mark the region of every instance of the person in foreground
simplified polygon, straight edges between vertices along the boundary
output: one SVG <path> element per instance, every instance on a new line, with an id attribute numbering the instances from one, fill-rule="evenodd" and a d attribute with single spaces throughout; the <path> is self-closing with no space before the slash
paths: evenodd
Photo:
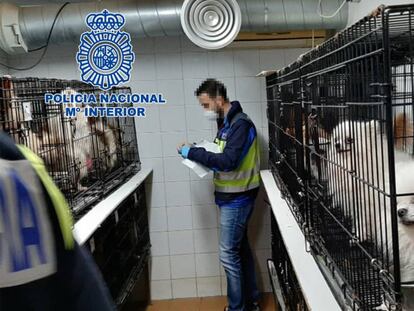
<path id="1" fill-rule="evenodd" d="M 72 234 L 72 219 L 68 205 L 63 195 L 48 174 L 42 160 L 25 146 L 15 145 L 11 138 L 0 131 L 0 310 L 15 311 L 87 311 L 91 310 L 108 311 L 116 311 L 115 306 L 105 285 L 90 255 L 77 244 Z"/>
<path id="2" fill-rule="evenodd" d="M 215 201 L 219 208 L 221 233 L 220 238 L 220 260 L 226 272 L 227 282 L 228 305 L 224 310 L 233 311 L 256 311 L 260 310 L 258 302 L 259 298 L 254 262 L 247 235 L 248 223 L 253 210 L 260 183 L 260 168 L 259 149 L 256 128 L 252 121 L 243 111 L 239 101 L 229 102 L 225 86 L 219 81 L 212 79 L 208 79 L 200 85 L 195 94 L 205 111 L 205 116 L 218 123 L 218 132 L 214 142 L 218 145 L 221 153 L 213 153 L 197 147 L 183 144 L 178 147 L 178 151 L 183 157 L 202 164 L 214 171 Z"/>

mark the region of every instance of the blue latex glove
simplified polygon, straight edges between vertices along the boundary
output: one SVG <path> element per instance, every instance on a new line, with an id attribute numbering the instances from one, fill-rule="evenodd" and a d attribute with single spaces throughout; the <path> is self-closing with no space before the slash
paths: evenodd
<path id="1" fill-rule="evenodd" d="M 179 152 L 183 158 L 186 158 L 184 159 L 188 158 L 188 154 L 190 150 L 190 147 L 186 146 L 183 146 L 179 151 Z"/>

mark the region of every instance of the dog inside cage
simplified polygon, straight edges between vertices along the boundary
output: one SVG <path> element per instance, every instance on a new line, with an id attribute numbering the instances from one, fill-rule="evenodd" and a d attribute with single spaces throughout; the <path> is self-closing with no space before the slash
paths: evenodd
<path id="1" fill-rule="evenodd" d="M 288 190 L 292 209 L 315 253 L 325 260 L 320 264 L 329 266 L 330 275 L 341 288 L 347 298 L 347 304 L 355 310 L 372 310 L 376 308 L 384 310 L 414 310 L 414 291 L 410 285 L 414 280 L 414 148 L 413 140 L 414 134 L 414 49 L 411 24 L 414 20 L 414 6 L 409 6 L 384 8 L 378 16 L 371 16 L 343 31 L 320 47 L 305 54 L 298 61 L 268 77 L 267 82 L 269 128 L 270 165 L 277 177 Z"/>
<path id="2" fill-rule="evenodd" d="M 45 104 L 44 93 L 58 93 L 68 97 L 81 93 L 93 93 L 98 94 L 99 90 L 78 81 L 70 81 L 53 79 L 19 78 L 2 77 L 1 82 L 0 117 L 0 128 L 9 134 L 16 142 L 26 145 L 38 154 L 43 160 L 52 178 L 66 196 L 76 216 L 83 214 L 89 206 L 117 187 L 133 173 L 139 170 L 139 160 L 136 136 L 135 122 L 133 118 L 86 117 L 84 113 L 86 105 L 82 104 L 68 103 L 64 104 L 51 102 Z M 74 116 L 66 115 L 65 107 L 76 107 L 78 112 Z M 110 91 L 116 93 L 130 92 L 130 88 L 115 88 Z"/>

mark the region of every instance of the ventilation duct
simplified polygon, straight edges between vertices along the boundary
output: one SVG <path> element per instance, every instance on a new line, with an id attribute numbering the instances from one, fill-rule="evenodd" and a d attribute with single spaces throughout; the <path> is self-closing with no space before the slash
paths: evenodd
<path id="1" fill-rule="evenodd" d="M 181 21 L 182 27 L 185 33 L 190 40 L 197 45 L 203 48 L 210 49 L 218 49 L 226 46 L 232 42 L 237 36 L 240 30 L 241 24 L 241 13 L 240 8 L 236 0 L 185 0 L 181 10 Z"/>
<path id="2" fill-rule="evenodd" d="M 124 28 L 133 38 L 145 37 L 168 36 L 182 35 L 183 31 L 180 18 L 180 14 L 183 4 L 182 0 L 113 0 L 108 1 L 72 3 L 64 8 L 56 24 L 51 41 L 55 43 L 69 41 L 78 42 L 80 34 L 88 29 L 85 24 L 85 18 L 88 13 L 100 11 L 106 9 L 126 14 L 126 24 Z M 329 19 L 321 18 L 317 13 L 318 0 L 237 0 L 241 15 L 241 31 L 246 32 L 267 32 L 312 29 L 341 29 L 345 27 L 347 22 L 347 6 L 336 17 Z M 22 44 L 31 49 L 44 45 L 54 18 L 62 3 L 33 5 L 36 1 L 26 1 L 22 0 L 17 3 L 30 3 L 30 6 L 21 6 L 18 10 L 18 20 L 15 29 L 15 36 L 21 32 Z M 343 0 L 322 0 L 322 9 L 325 14 L 329 14 L 337 9 Z M 230 4 L 231 0 L 193 0 L 185 2 L 210 2 L 210 12 L 218 9 L 211 8 L 225 2 Z M 233 41 L 234 30 L 227 33 L 229 39 L 226 43 Z M 0 46 L 8 45 L 0 35 Z M 213 40 L 216 49 L 224 45 L 217 44 L 217 40 Z M 213 20 L 218 19 L 217 14 L 209 14 Z M 11 53 L 11 49 L 3 48 L 6 52 Z M 199 9 L 199 15 L 206 11 Z M 57 0 L 52 2 L 61 2 Z"/>
<path id="3" fill-rule="evenodd" d="M 9 54 L 21 53 L 26 51 L 27 49 L 25 42 L 20 32 L 19 21 L 19 9 L 15 6 L 11 4 L 5 3 L 0 3 L 0 48 L 4 51 Z"/>

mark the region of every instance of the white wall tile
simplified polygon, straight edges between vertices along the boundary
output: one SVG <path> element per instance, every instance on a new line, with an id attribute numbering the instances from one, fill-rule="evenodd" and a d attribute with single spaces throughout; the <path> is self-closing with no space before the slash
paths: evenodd
<path id="1" fill-rule="evenodd" d="M 161 134 L 162 139 L 162 143 L 163 155 L 165 157 L 177 156 L 178 154 L 177 150 L 177 146 L 182 143 L 187 141 L 187 133 L 183 131 L 179 131 L 181 132 L 165 132 Z"/>
<path id="2" fill-rule="evenodd" d="M 156 93 L 157 91 L 157 85 L 155 80 L 151 81 L 142 81 L 132 80 L 132 81 L 130 84 L 131 87 L 133 92 L 142 93 Z"/>
<path id="3" fill-rule="evenodd" d="M 182 79 L 178 79 L 180 80 L 161 80 L 157 81 L 157 92 L 162 93 L 167 102 L 166 105 L 169 106 L 179 106 L 184 105 L 184 84 Z"/>
<path id="4" fill-rule="evenodd" d="M 220 276 L 219 261 L 219 257 L 218 253 L 205 253 L 203 254 L 196 254 L 195 256 L 196 268 L 196 273 L 197 277 L 205 277 Z"/>
<path id="5" fill-rule="evenodd" d="M 194 253 L 194 248 L 193 233 L 190 229 L 186 231 L 177 231 L 169 232 L 169 243 L 170 253 L 171 255 L 188 254 Z"/>
<path id="6" fill-rule="evenodd" d="M 284 67 L 285 65 L 285 55 L 283 49 L 264 49 L 259 51 L 260 63 L 260 71 L 267 70 L 271 70 L 280 69 Z"/>
<path id="7" fill-rule="evenodd" d="M 164 167 L 163 158 L 146 158 L 141 160 L 143 166 L 151 167 L 153 171 L 152 174 L 152 178 L 148 178 L 148 180 L 146 180 L 146 183 L 151 182 L 163 182 L 164 180 Z"/>
<path id="8" fill-rule="evenodd" d="M 160 109 L 163 109 L 163 107 L 155 106 L 151 106 L 149 105 L 145 107 L 146 109 L 146 114 L 145 118 L 140 118 L 136 117 L 135 120 L 136 125 L 137 129 L 137 132 L 141 133 L 146 132 L 159 132 L 161 127 L 160 126 Z"/>
<path id="9" fill-rule="evenodd" d="M 266 81 L 264 77 L 263 77 L 258 77 L 260 84 L 260 101 L 263 103 L 265 103 L 267 100 Z"/>
<path id="10" fill-rule="evenodd" d="M 196 253 L 215 252 L 219 251 L 218 250 L 218 234 L 217 229 L 203 229 L 199 230 L 194 230 L 194 237 L 195 249 Z"/>
<path id="11" fill-rule="evenodd" d="M 155 80 L 156 78 L 155 72 L 156 74 L 155 56 L 152 54 L 147 54 L 145 55 L 140 55 L 136 57 L 136 60 L 133 66 L 133 68 L 131 80 L 135 81 L 138 80 Z"/>
<path id="12" fill-rule="evenodd" d="M 269 165 L 268 161 L 269 159 L 269 153 L 267 152 L 265 152 L 260 154 L 260 168 L 261 170 L 268 169 Z"/>
<path id="13" fill-rule="evenodd" d="M 265 127 L 260 128 L 262 129 L 258 129 L 259 139 L 259 140 L 261 151 L 268 151 L 269 135 L 268 128 L 267 126 Z"/>
<path id="14" fill-rule="evenodd" d="M 257 269 L 256 273 L 259 274 L 259 272 L 262 273 L 267 273 L 267 261 L 270 257 L 271 259 L 271 250 L 269 249 L 262 249 L 260 250 L 256 250 L 254 251 L 255 255 L 255 262 L 258 269 Z"/>
<path id="15" fill-rule="evenodd" d="M 151 248 L 151 255 L 154 256 L 164 256 L 169 255 L 169 249 L 168 232 L 151 232 L 150 234 Z"/>
<path id="16" fill-rule="evenodd" d="M 191 170 L 190 171 L 190 180 L 194 181 L 209 180 L 211 181 L 213 178 L 213 173 L 212 171 L 208 171 L 210 172 L 205 176 L 203 178 L 199 177 L 196 173 Z"/>
<path id="17" fill-rule="evenodd" d="M 162 154 L 161 135 L 158 133 L 138 133 L 138 140 L 139 154 L 141 159 L 147 158 L 160 157 L 162 156 Z"/>
<path id="18" fill-rule="evenodd" d="M 262 108 L 260 103 L 242 103 L 242 108 L 245 113 L 249 116 L 255 125 L 257 129 L 261 129 L 262 125 Z"/>
<path id="19" fill-rule="evenodd" d="M 196 205 L 214 204 L 214 187 L 213 183 L 209 180 L 204 180 L 200 181 L 193 181 L 191 184 L 191 199 L 193 204 Z"/>
<path id="20" fill-rule="evenodd" d="M 267 104 L 266 100 L 265 100 L 262 105 L 262 120 L 263 128 L 264 126 L 267 130 L 268 126 L 267 109 Z M 266 97 L 266 94 L 265 95 Z"/>
<path id="21" fill-rule="evenodd" d="M 222 276 L 221 279 L 221 286 L 222 294 L 223 296 L 227 296 L 227 278 L 224 276 Z"/>
<path id="22" fill-rule="evenodd" d="M 139 61 L 140 57 L 140 55 L 145 54 L 153 54 L 155 50 L 155 39 L 153 38 L 134 38 L 136 39 L 132 39 L 132 44 L 134 48 L 134 52 L 139 55 L 136 55 L 136 61 Z"/>
<path id="23" fill-rule="evenodd" d="M 246 76 L 255 77 L 260 71 L 259 50 L 241 50 L 239 51 L 235 51 L 234 53 L 235 75 L 239 77 Z"/>
<path id="24" fill-rule="evenodd" d="M 183 75 L 182 73 L 181 54 L 177 53 L 168 53 L 164 54 L 156 54 L 156 77 L 158 80 L 167 79 L 165 80 L 176 79 L 182 79 Z"/>
<path id="25" fill-rule="evenodd" d="M 193 219 L 193 225 L 194 229 L 196 229 L 217 228 L 218 224 L 217 223 L 217 207 L 214 205 L 193 205 L 192 213 Z"/>
<path id="26" fill-rule="evenodd" d="M 172 279 L 192 278 L 195 277 L 195 261 L 194 254 L 190 254 L 188 255 L 181 255 L 171 256 L 171 271 Z"/>
<path id="27" fill-rule="evenodd" d="M 187 206 L 191 205 L 190 190 L 190 184 L 187 180 L 187 182 L 166 182 L 166 202 L 168 207 L 179 206 Z"/>
<path id="28" fill-rule="evenodd" d="M 168 225 L 168 230 L 170 231 L 183 230 L 190 230 L 193 228 L 192 223 L 192 217 L 191 206 L 185 206 L 181 207 L 170 207 L 167 209 Z"/>
<path id="29" fill-rule="evenodd" d="M 261 99 L 260 82 L 259 78 L 255 77 L 240 77 L 236 79 L 236 97 L 242 104 L 242 105 L 247 102 L 260 102 Z"/>
<path id="30" fill-rule="evenodd" d="M 162 231 L 167 231 L 167 212 L 165 207 L 153 207 L 155 208 L 150 208 L 148 211 L 149 222 L 150 230 L 151 232 Z"/>
<path id="31" fill-rule="evenodd" d="M 155 52 L 158 53 L 180 53 L 181 51 L 181 42 L 179 38 L 180 37 L 169 36 L 167 37 L 156 37 L 154 40 L 154 44 Z"/>
<path id="32" fill-rule="evenodd" d="M 186 124 L 185 111 L 184 106 L 165 106 L 161 109 L 160 114 L 161 126 L 161 130 L 166 132 L 175 131 L 182 131 L 186 130 Z"/>
<path id="33" fill-rule="evenodd" d="M 154 181 L 154 183 L 146 185 L 145 188 L 146 192 L 146 196 L 148 207 L 152 208 L 163 207 L 166 205 L 165 192 L 165 188 L 164 183 L 155 183 Z"/>
<path id="34" fill-rule="evenodd" d="M 234 77 L 235 73 L 234 66 L 234 56 L 233 51 L 229 50 L 230 51 L 218 52 L 208 52 L 209 68 L 209 76 L 213 78 L 222 77 Z"/>
<path id="35" fill-rule="evenodd" d="M 261 226 L 270 225 L 270 209 L 264 201 L 266 196 L 262 186 L 255 202 L 255 207 L 249 223 L 249 225 L 254 226 Z"/>
<path id="36" fill-rule="evenodd" d="M 192 131 L 199 130 L 211 130 L 212 125 L 212 121 L 208 120 L 204 115 L 204 109 L 199 105 L 196 105 L 192 106 L 187 106 L 185 110 L 186 110 L 187 129 Z"/>
<path id="37" fill-rule="evenodd" d="M 208 56 L 207 52 L 200 52 L 194 53 L 182 53 L 183 73 L 183 78 L 205 78 L 208 74 Z"/>
<path id="38" fill-rule="evenodd" d="M 168 157 L 164 158 L 165 177 L 165 181 L 186 181 L 190 180 L 189 169 L 181 163 L 183 159 L 182 157 L 177 155 L 176 157 Z"/>
<path id="39" fill-rule="evenodd" d="M 217 296 L 221 295 L 221 281 L 220 277 L 205 277 L 203 278 L 197 278 L 197 286 L 198 296 L 201 297 Z"/>
<path id="40" fill-rule="evenodd" d="M 162 256 L 158 257 L 152 257 L 150 261 L 151 273 L 151 280 L 167 280 L 171 279 L 170 262 L 170 257 L 168 256 Z"/>
<path id="41" fill-rule="evenodd" d="M 258 286 L 260 291 L 265 293 L 269 292 L 273 292 L 272 291 L 271 285 L 268 273 L 261 273 L 257 275 L 259 279 L 258 282 Z"/>
<path id="42" fill-rule="evenodd" d="M 188 298 L 195 297 L 197 296 L 196 283 L 196 279 L 192 278 L 190 279 L 182 279 L 174 280 L 172 281 L 173 287 L 173 298 L 177 299 L 178 298 Z"/>
<path id="43" fill-rule="evenodd" d="M 199 103 L 197 97 L 195 96 L 195 92 L 201 84 L 205 79 L 206 78 L 196 78 L 192 79 L 184 79 L 184 99 L 185 105 L 199 105 Z"/>
<path id="44" fill-rule="evenodd" d="M 151 299 L 154 300 L 160 300 L 171 299 L 172 297 L 172 284 L 171 280 L 167 280 L 165 281 L 151 281 Z"/>
<path id="45" fill-rule="evenodd" d="M 269 249 L 271 245 L 271 241 L 270 237 L 271 233 L 270 226 L 266 225 L 261 225 L 263 226 L 254 226 L 250 228 L 249 229 L 249 240 L 251 248 L 256 249 Z"/>
<path id="46" fill-rule="evenodd" d="M 74 55 L 70 55 L 72 56 L 66 57 L 52 57 L 48 58 L 49 76 L 54 78 L 65 79 L 80 79 L 80 72 L 77 63 L 76 63 Z"/>

